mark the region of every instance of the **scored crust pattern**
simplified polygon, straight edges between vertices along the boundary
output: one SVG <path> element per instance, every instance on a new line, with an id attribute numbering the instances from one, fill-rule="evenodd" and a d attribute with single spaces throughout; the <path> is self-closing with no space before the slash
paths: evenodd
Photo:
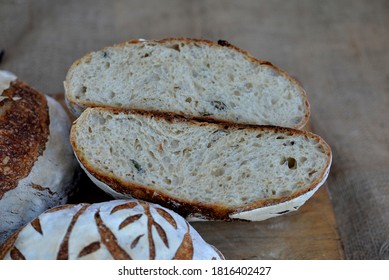
<path id="1" fill-rule="evenodd" d="M 100 258 L 128 260 L 133 259 L 191 259 L 197 258 L 214 259 L 220 259 L 224 258 L 218 250 L 198 238 L 198 235 L 188 222 L 173 212 L 157 205 L 135 200 L 127 200 L 123 201 L 114 201 L 96 204 L 67 205 L 49 210 L 22 229 L 3 244 L 0 248 L 0 258 L 7 259 L 26 259 L 43 258 L 31 255 L 37 248 L 30 248 L 28 244 L 41 247 L 41 250 L 54 250 L 43 245 L 47 242 L 58 244 L 56 252 L 48 252 L 45 258 L 49 259 L 50 254 L 53 258 L 61 260 L 72 259 L 89 259 Z M 71 217 L 66 227 L 56 226 L 56 221 L 61 217 L 69 217 L 71 213 Z M 203 256 L 195 255 L 195 250 L 204 251 Z M 86 231 L 84 236 L 88 236 L 88 240 L 78 233 Z M 60 239 L 53 243 L 52 238 Z M 27 235 L 29 240 L 24 240 Z M 48 215 L 54 215 L 51 219 Z"/>

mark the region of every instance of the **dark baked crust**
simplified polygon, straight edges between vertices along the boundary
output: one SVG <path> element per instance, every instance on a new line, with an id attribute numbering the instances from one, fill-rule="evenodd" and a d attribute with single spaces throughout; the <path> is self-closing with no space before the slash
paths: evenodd
<path id="1" fill-rule="evenodd" d="M 20 180 L 28 176 L 34 164 L 39 156 L 43 153 L 49 134 L 49 114 L 47 102 L 45 96 L 21 81 L 17 80 L 6 90 L 2 94 L 5 98 L 0 101 L 0 180 L 0 199 L 6 192 L 15 188 Z"/>
<path id="2" fill-rule="evenodd" d="M 288 135 L 302 135 L 306 138 L 316 139 L 320 144 L 324 152 L 327 156 L 326 166 L 318 177 L 312 184 L 303 190 L 295 192 L 290 195 L 274 199 L 261 200 L 250 204 L 241 208 L 230 208 L 223 205 L 200 203 L 196 203 L 183 198 L 175 197 L 171 196 L 147 186 L 124 181 L 114 177 L 95 170 L 88 162 L 78 151 L 77 145 L 72 136 L 72 131 L 70 136 L 71 143 L 76 154 L 79 160 L 92 176 L 106 184 L 115 191 L 119 193 L 129 195 L 136 198 L 156 203 L 173 210 L 185 217 L 191 216 L 198 217 L 204 217 L 209 220 L 231 220 L 230 215 L 263 207 L 272 205 L 290 200 L 308 192 L 320 184 L 325 177 L 331 162 L 331 150 L 327 143 L 318 136 L 310 132 L 293 129 L 274 126 L 251 125 L 222 122 L 208 122 L 206 118 L 196 118 L 188 116 L 174 114 L 165 112 L 155 111 L 135 110 L 115 108 L 95 108 L 92 110 L 109 110 L 112 114 L 127 113 L 136 114 L 164 120 L 170 122 L 186 122 L 198 126 L 215 126 L 221 129 L 251 130 L 262 131 L 271 131 L 275 133 L 285 133 Z M 73 125 L 72 130 L 75 130 Z"/>

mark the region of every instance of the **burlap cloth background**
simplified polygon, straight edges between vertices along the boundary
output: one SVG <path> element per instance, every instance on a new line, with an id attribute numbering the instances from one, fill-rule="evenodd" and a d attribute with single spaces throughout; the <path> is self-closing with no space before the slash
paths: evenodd
<path id="1" fill-rule="evenodd" d="M 248 51 L 255 56 L 271 61 L 299 79 L 304 85 L 312 106 L 311 124 L 314 131 L 325 138 L 333 149 L 334 157 L 332 170 L 329 179 L 330 193 L 346 257 L 350 259 L 389 259 L 389 21 L 389 2 L 385 0 L 351 1 L 300 1 L 256 1 L 252 0 L 228 1 L 180 1 L 176 0 L 96 1 L 0 0 L 0 49 L 5 51 L 0 67 L 17 73 L 19 77 L 45 93 L 63 93 L 62 82 L 71 63 L 86 53 L 114 43 L 136 38 L 147 38 L 154 39 L 177 36 L 203 38 L 212 40 L 225 39 Z"/>

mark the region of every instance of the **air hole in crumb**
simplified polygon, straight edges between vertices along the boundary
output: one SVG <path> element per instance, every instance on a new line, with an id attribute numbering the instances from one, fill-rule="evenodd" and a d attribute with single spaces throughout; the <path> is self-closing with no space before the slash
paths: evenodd
<path id="1" fill-rule="evenodd" d="M 110 98 L 114 98 L 116 95 L 117 94 L 113 91 L 111 91 L 110 94 Z"/>
<path id="2" fill-rule="evenodd" d="M 283 136 L 277 136 L 276 139 L 285 139 L 285 137 Z"/>
<path id="3" fill-rule="evenodd" d="M 92 128 L 90 127 L 88 127 L 88 132 L 91 133 L 92 133 Z"/>
<path id="4" fill-rule="evenodd" d="M 264 135 L 260 133 L 261 134 L 257 134 L 256 137 L 256 138 L 260 138 Z"/>
<path id="5" fill-rule="evenodd" d="M 190 103 L 192 102 L 192 98 L 190 97 L 189 97 L 185 99 L 185 102 Z"/>
<path id="6" fill-rule="evenodd" d="M 233 95 L 237 96 L 241 96 L 241 93 L 238 91 L 236 89 L 233 93 Z"/>
<path id="7" fill-rule="evenodd" d="M 291 157 L 285 158 L 285 156 L 282 160 L 281 158 L 280 165 L 284 165 L 286 162 L 288 167 L 290 169 L 296 169 L 297 167 L 297 162 L 295 158 Z"/>
<path id="8" fill-rule="evenodd" d="M 81 88 L 81 92 L 85 94 L 87 90 L 87 87 L 86 86 L 82 86 Z"/>
<path id="9" fill-rule="evenodd" d="M 172 183 L 171 179 L 167 178 L 166 179 L 165 177 L 164 182 L 169 185 Z"/>
<path id="10" fill-rule="evenodd" d="M 296 169 L 297 167 L 297 162 L 294 158 L 290 157 L 288 157 L 287 160 L 288 164 L 288 168 L 291 169 Z"/>
<path id="11" fill-rule="evenodd" d="M 288 141 L 284 143 L 283 142 L 283 146 L 293 146 L 295 143 L 295 141 Z"/>
<path id="12" fill-rule="evenodd" d="M 308 175 L 310 178 L 315 172 L 316 174 L 317 170 L 313 170 L 309 172 Z"/>
<path id="13" fill-rule="evenodd" d="M 274 190 L 271 191 L 272 195 L 276 195 L 276 191 Z"/>
<path id="14" fill-rule="evenodd" d="M 110 63 L 108 62 L 106 62 L 104 66 L 106 69 L 110 68 Z"/>
<path id="15" fill-rule="evenodd" d="M 170 46 L 170 48 L 176 51 L 180 52 L 180 46 L 177 44 L 173 44 L 175 45 Z"/>
<path id="16" fill-rule="evenodd" d="M 303 163 L 308 159 L 305 157 L 301 157 L 300 160 L 301 163 Z"/>
<path id="17" fill-rule="evenodd" d="M 250 82 L 248 83 L 246 83 L 245 86 L 247 89 L 252 89 L 253 88 L 253 84 Z"/>
<path id="18" fill-rule="evenodd" d="M 135 144 L 134 145 L 136 150 L 141 150 L 142 148 L 139 140 L 137 139 L 135 139 Z"/>
<path id="19" fill-rule="evenodd" d="M 225 171 L 225 170 L 221 168 L 216 168 L 218 169 L 214 169 L 211 171 L 211 175 L 216 176 L 214 177 L 218 177 L 224 175 Z"/>
<path id="20" fill-rule="evenodd" d="M 317 147 L 320 152 L 324 154 L 325 152 L 324 147 L 320 145 L 320 146 Z"/>

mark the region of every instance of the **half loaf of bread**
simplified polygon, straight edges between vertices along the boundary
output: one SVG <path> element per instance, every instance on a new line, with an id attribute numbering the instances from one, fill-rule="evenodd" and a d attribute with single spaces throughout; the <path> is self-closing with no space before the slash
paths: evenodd
<path id="1" fill-rule="evenodd" d="M 331 162 L 331 149 L 319 136 L 307 132 L 286 128 L 267 126 L 243 125 L 228 123 L 209 123 L 182 116 L 145 111 L 103 108 L 87 108 L 72 127 L 71 134 L 71 142 L 76 155 L 83 168 L 95 183 L 104 190 L 117 198 L 134 197 L 157 203 L 170 208 L 186 217 L 192 218 L 226 220 L 236 219 L 255 220 L 262 220 L 295 210 L 305 202 L 324 182 L 328 174 Z"/>
<path id="2" fill-rule="evenodd" d="M 71 111 L 77 116 L 87 107 L 104 106 L 144 110 L 161 111 L 229 122 L 280 126 L 296 128 L 301 128 L 308 122 L 310 111 L 305 92 L 298 82 L 279 68 L 266 61 L 259 60 L 225 41 L 220 41 L 216 44 L 210 41 L 189 39 L 165 39 L 163 40 L 135 40 L 109 47 L 90 53 L 73 63 L 68 72 L 64 83 L 66 100 Z"/>
<path id="3" fill-rule="evenodd" d="M 0 248 L 0 259 L 56 260 L 54 259 L 67 260 L 87 259 L 104 260 L 119 259 L 123 260 L 186 259 L 197 259 L 201 260 L 224 259 L 223 255 L 213 246 L 205 242 L 197 232 L 185 219 L 174 212 L 158 205 L 137 200 L 116 200 L 93 204 L 64 205 L 50 209 L 23 227 L 6 241 Z"/>

